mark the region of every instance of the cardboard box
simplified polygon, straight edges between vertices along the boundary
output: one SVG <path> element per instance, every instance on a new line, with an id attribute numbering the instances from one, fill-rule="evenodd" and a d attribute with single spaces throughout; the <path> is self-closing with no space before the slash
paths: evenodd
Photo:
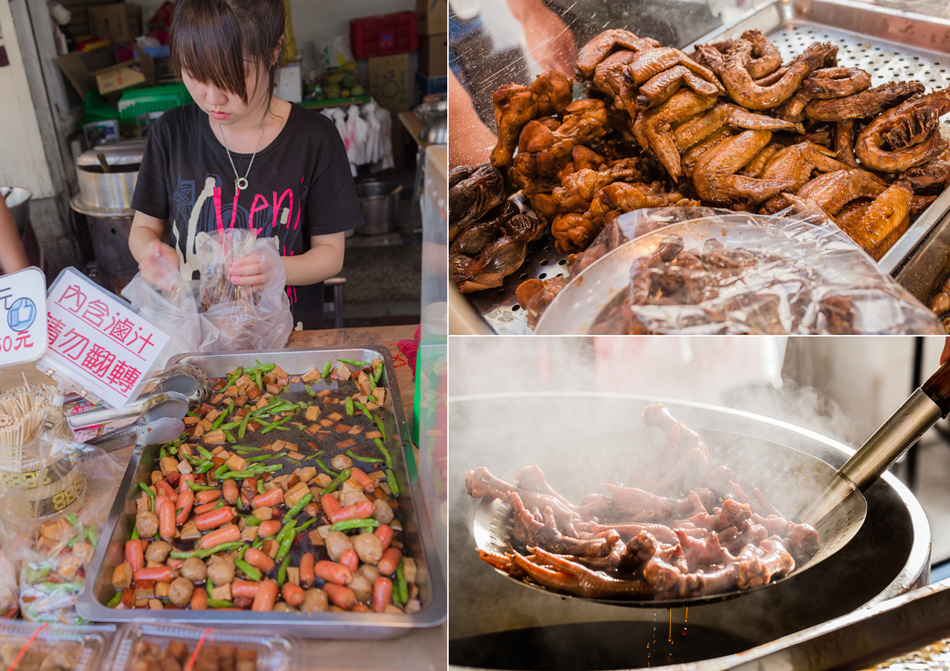
<path id="1" fill-rule="evenodd" d="M 88 58 L 92 55 L 72 52 L 56 59 L 56 63 L 80 97 L 84 100 L 88 92 L 98 90 L 100 94 L 113 93 L 144 82 L 151 86 L 157 85 L 154 60 L 146 53 L 136 47 L 137 60 L 93 69 L 95 60 Z M 112 50 L 98 50 L 110 55 Z M 123 69 L 130 70 L 122 74 Z M 114 100 L 119 96 L 112 96 Z"/>
<path id="2" fill-rule="evenodd" d="M 394 114 L 410 109 L 410 87 L 409 54 L 399 54 L 382 57 L 368 59 L 369 75 L 369 91 L 381 106 Z"/>
<path id="3" fill-rule="evenodd" d="M 138 5 L 130 3 L 119 3 L 115 4 L 92 6 L 88 8 L 89 26 L 91 31 L 95 36 L 109 40 L 116 44 L 130 42 L 136 37 L 141 35 L 141 11 Z"/>
<path id="4" fill-rule="evenodd" d="M 418 72 L 428 77 L 440 77 L 447 76 L 448 43 L 447 34 L 437 34 L 420 37 L 418 61 Z"/>
<path id="5" fill-rule="evenodd" d="M 447 33 L 448 27 L 448 13 L 447 0 L 416 0 L 417 33 L 421 35 L 440 34 Z"/>

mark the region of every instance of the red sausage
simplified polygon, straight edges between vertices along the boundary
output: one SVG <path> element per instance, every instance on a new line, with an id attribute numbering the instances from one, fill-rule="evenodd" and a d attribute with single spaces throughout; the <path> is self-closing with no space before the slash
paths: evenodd
<path id="1" fill-rule="evenodd" d="M 380 577 L 375 580 L 373 584 L 372 609 L 376 612 L 384 612 L 386 606 L 392 602 L 393 585 L 391 580 L 384 577 Z"/>
<path id="2" fill-rule="evenodd" d="M 194 589 L 190 603 L 190 610 L 205 610 L 209 607 L 207 605 L 208 597 L 206 589 Z"/>
<path id="3" fill-rule="evenodd" d="M 165 497 L 156 497 L 161 499 L 161 504 L 157 506 L 157 512 L 159 520 L 159 531 L 162 539 L 169 542 L 174 539 L 176 529 L 175 520 L 175 505 L 172 501 Z"/>
<path id="4" fill-rule="evenodd" d="M 188 482 L 195 483 L 195 474 L 191 473 L 182 474 L 179 480 L 179 493 L 183 493 L 185 491 L 192 491 L 187 484 Z"/>
<path id="5" fill-rule="evenodd" d="M 229 504 L 233 505 L 237 502 L 239 495 L 239 490 L 236 483 L 233 479 L 228 479 L 223 482 L 222 489 L 224 498 Z"/>
<path id="6" fill-rule="evenodd" d="M 166 480 L 161 480 L 155 483 L 155 487 L 156 491 L 161 490 L 161 493 L 168 497 L 172 502 L 177 502 L 177 497 L 178 495 Z"/>
<path id="7" fill-rule="evenodd" d="M 390 547 L 384 553 L 382 557 L 377 564 L 377 568 L 382 575 L 391 575 L 395 573 L 398 567 L 399 562 L 403 556 L 399 549 Z"/>
<path id="8" fill-rule="evenodd" d="M 253 498 L 251 503 L 253 508 L 266 507 L 274 507 L 280 505 L 284 500 L 283 490 L 279 487 L 278 487 L 262 494 L 259 494 Z"/>
<path id="9" fill-rule="evenodd" d="M 236 524 L 230 524 L 205 534 L 201 539 L 199 545 L 203 549 L 216 547 L 224 543 L 240 541 L 241 533 Z"/>
<path id="10" fill-rule="evenodd" d="M 263 612 L 268 612 L 272 611 L 276 602 L 279 590 L 276 582 L 266 578 L 260 585 L 254 598 L 251 609 L 252 611 Z"/>
<path id="11" fill-rule="evenodd" d="M 179 570 L 184 563 L 184 559 L 174 559 L 170 558 L 166 560 L 166 565 L 173 570 Z"/>
<path id="12" fill-rule="evenodd" d="M 215 510 L 218 506 L 218 502 L 213 501 L 208 503 L 196 506 L 193 511 L 196 516 Z"/>
<path id="13" fill-rule="evenodd" d="M 194 493 L 189 489 L 186 491 L 181 493 L 177 502 L 179 511 L 176 515 L 175 520 L 176 524 L 180 526 L 186 522 L 191 513 L 194 501 Z"/>
<path id="14" fill-rule="evenodd" d="M 196 526 L 201 532 L 220 527 L 233 521 L 236 515 L 234 509 L 229 507 L 224 507 L 199 515 L 195 521 Z"/>
<path id="15" fill-rule="evenodd" d="M 171 582 L 173 578 L 173 572 L 168 566 L 161 566 L 157 567 L 143 568 L 133 572 L 134 580 L 137 582 L 141 580 L 149 580 L 157 582 Z"/>
<path id="16" fill-rule="evenodd" d="M 214 490 L 205 490 L 197 492 L 196 497 L 197 504 L 204 504 L 216 501 L 221 497 L 221 490 L 216 489 Z"/>
<path id="17" fill-rule="evenodd" d="M 234 598 L 243 597 L 253 599 L 256 595 L 261 584 L 262 583 L 235 579 L 231 585 L 231 593 Z"/>
<path id="18" fill-rule="evenodd" d="M 298 607 L 304 602 L 305 596 L 303 589 L 298 585 L 288 582 L 283 585 L 281 591 L 282 597 L 287 604 L 294 607 Z"/>
<path id="19" fill-rule="evenodd" d="M 308 587 L 309 587 L 313 584 L 315 577 L 314 569 L 315 563 L 315 558 L 313 554 L 308 552 L 303 554 L 300 561 L 299 570 L 300 583 Z"/>
<path id="20" fill-rule="evenodd" d="M 388 524 L 382 524 L 374 530 L 374 535 L 380 540 L 383 551 L 387 550 L 390 546 L 394 536 L 394 531 Z"/>
<path id="21" fill-rule="evenodd" d="M 143 568 L 145 564 L 144 555 L 143 541 L 136 539 L 127 541 L 125 545 L 125 556 L 126 560 L 130 565 L 134 573 L 136 571 Z"/>
<path id="22" fill-rule="evenodd" d="M 270 520 L 260 523 L 258 530 L 258 536 L 261 538 L 267 538 L 276 535 L 282 526 L 280 520 Z"/>
<path id="23" fill-rule="evenodd" d="M 327 583 L 323 588 L 332 603 L 339 607 L 347 610 L 351 609 L 359 603 L 354 592 L 349 588 L 331 583 Z"/>
<path id="24" fill-rule="evenodd" d="M 362 486 L 364 493 L 368 494 L 373 493 L 375 489 L 375 485 L 373 481 L 365 472 L 358 468 L 354 467 L 351 470 L 351 476 L 356 482 Z"/>
<path id="25" fill-rule="evenodd" d="M 255 548 L 249 548 L 245 551 L 244 560 L 249 564 L 257 568 L 266 573 L 272 571 L 276 564 L 275 561 L 266 554 Z"/>
<path id="26" fill-rule="evenodd" d="M 372 517 L 375 513 L 375 508 L 372 502 L 366 501 L 361 501 L 353 505 L 346 507 L 334 512 L 326 511 L 331 522 L 335 523 L 346 520 L 353 519 L 363 519 Z"/>
<path id="27" fill-rule="evenodd" d="M 314 576 L 330 583 L 335 583 L 339 585 L 345 585 L 352 581 L 352 574 L 347 568 L 338 563 L 326 560 L 321 560 L 314 565 Z"/>
<path id="28" fill-rule="evenodd" d="M 346 549 L 341 555 L 338 561 L 343 566 L 352 573 L 355 573 L 359 565 L 360 560 L 358 554 L 352 549 Z"/>

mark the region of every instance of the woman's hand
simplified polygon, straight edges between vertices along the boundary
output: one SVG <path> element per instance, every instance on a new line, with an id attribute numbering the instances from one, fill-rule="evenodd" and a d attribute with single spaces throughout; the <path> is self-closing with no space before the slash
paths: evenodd
<path id="1" fill-rule="evenodd" d="M 262 289 L 274 277 L 275 269 L 271 263 L 262 263 L 259 254 L 253 253 L 231 262 L 229 269 L 231 284 L 238 286 L 247 286 L 253 289 Z"/>
<path id="2" fill-rule="evenodd" d="M 167 292 L 172 290 L 180 284 L 181 278 L 178 255 L 172 247 L 156 239 L 149 242 L 145 250 L 145 254 L 139 264 L 139 269 L 144 279 L 152 285 L 161 290 Z"/>

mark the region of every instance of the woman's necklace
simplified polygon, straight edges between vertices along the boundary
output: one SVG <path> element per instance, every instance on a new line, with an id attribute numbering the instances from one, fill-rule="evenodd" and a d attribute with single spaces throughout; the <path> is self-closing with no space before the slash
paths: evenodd
<path id="1" fill-rule="evenodd" d="M 269 110 L 266 110 L 262 119 L 260 133 L 257 145 L 255 149 L 244 177 L 240 176 L 236 168 L 227 145 L 222 124 L 218 123 L 223 143 L 225 147 L 231 165 L 235 175 L 235 187 L 237 191 L 241 191 L 247 189 L 249 185 L 248 176 L 261 143 L 266 125 L 266 121 Z"/>

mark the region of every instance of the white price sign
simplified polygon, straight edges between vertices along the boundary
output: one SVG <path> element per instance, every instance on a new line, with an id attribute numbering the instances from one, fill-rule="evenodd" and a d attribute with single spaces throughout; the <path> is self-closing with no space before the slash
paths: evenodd
<path id="1" fill-rule="evenodd" d="M 125 302 L 98 286 L 73 268 L 66 268 L 51 287 L 47 295 L 49 348 L 43 363 L 100 398 L 105 405 L 122 408 L 139 391 L 149 371 L 169 340 L 169 336 L 143 318 L 135 314 Z"/>
<path id="2" fill-rule="evenodd" d="M 43 272 L 34 266 L 21 271 L 0 277 L 0 351 L 0 366 L 14 365 L 34 361 L 46 352 L 47 331 L 46 300 L 46 281 Z"/>

